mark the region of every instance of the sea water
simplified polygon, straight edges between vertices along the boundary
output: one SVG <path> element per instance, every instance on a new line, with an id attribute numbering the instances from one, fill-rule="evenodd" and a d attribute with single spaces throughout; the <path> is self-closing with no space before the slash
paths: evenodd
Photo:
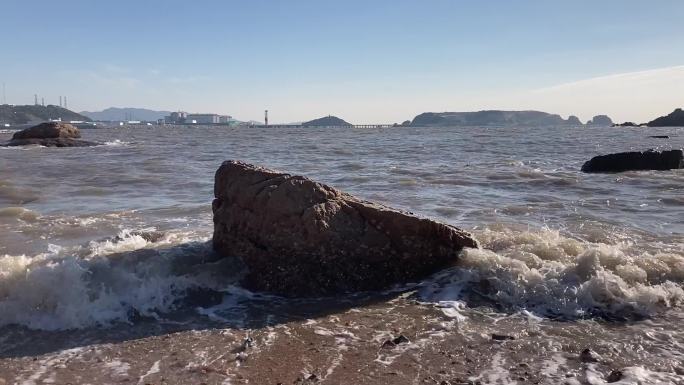
<path id="1" fill-rule="evenodd" d="M 83 139 L 102 142 L 101 146 L 85 148 L 0 148 L 0 337 L 21 328 L 22 333 L 87 329 L 104 331 L 142 318 L 162 319 L 175 312 L 189 310 L 195 317 L 238 326 L 250 322 L 249 307 L 259 303 L 274 303 L 279 299 L 241 289 L 238 282 L 244 271 L 238 261 L 223 261 L 211 251 L 213 175 L 223 160 L 235 159 L 309 177 L 361 197 L 470 230 L 483 247 L 462 252 L 455 267 L 395 290 L 417 306 L 433 306 L 449 322 L 460 324 L 461 333 L 488 333 L 484 318 L 534 326 L 539 333 L 569 333 L 577 340 L 599 339 L 602 343 L 624 350 L 627 343 L 641 346 L 624 373 L 624 380 L 645 378 L 670 384 L 684 355 L 684 308 L 684 170 L 627 172 L 616 174 L 582 174 L 581 164 L 596 155 L 622 151 L 663 150 L 684 147 L 684 128 L 492 127 L 349 129 L 317 128 L 247 128 L 154 126 L 83 130 Z M 505 383 L 507 357 L 503 352 L 474 380 Z M 224 293 L 221 303 L 185 308 L 183 300 L 193 289 Z M 551 345 L 542 371 L 558 375 L 566 359 Z M 584 380 L 592 384 L 592 368 L 584 368 Z M 12 132 L 3 130 L 0 140 L 8 139 Z M 655 135 L 669 135 L 669 139 L 649 138 Z M 639 360 L 652 363 L 646 367 L 636 364 Z"/>

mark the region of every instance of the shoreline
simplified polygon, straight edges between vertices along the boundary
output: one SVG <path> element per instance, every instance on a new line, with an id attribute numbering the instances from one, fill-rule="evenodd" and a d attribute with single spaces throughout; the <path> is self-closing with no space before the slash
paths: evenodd
<path id="1" fill-rule="evenodd" d="M 584 383 L 588 378 L 605 379 L 619 371 L 624 379 L 660 379 L 675 384 L 684 383 L 684 370 L 674 358 L 659 358 L 658 346 L 647 347 L 644 351 L 632 350 L 648 333 L 644 330 L 632 330 L 629 324 L 616 324 L 607 329 L 590 320 L 570 325 L 563 322 L 536 319 L 520 314 L 501 315 L 490 311 L 466 311 L 463 318 L 450 318 L 436 307 L 423 305 L 400 297 L 388 301 L 315 318 L 303 318 L 299 321 L 273 322 L 258 328 L 242 327 L 226 327 L 219 322 L 209 323 L 188 319 L 173 322 L 143 321 L 111 328 L 66 332 L 40 332 L 34 337 L 19 332 L 25 344 L 38 343 L 50 351 L 50 341 L 62 341 L 67 344 L 42 355 L 20 349 L 0 352 L 0 383 L 48 383 L 70 383 L 211 384 L 445 384 L 528 383 L 535 384 Z M 625 349 L 618 351 L 604 343 L 619 335 Z M 386 347 L 385 341 L 403 335 L 409 341 Z M 598 362 L 583 358 L 581 352 L 588 348 L 595 352 Z M 261 314 L 265 321 L 274 314 Z"/>

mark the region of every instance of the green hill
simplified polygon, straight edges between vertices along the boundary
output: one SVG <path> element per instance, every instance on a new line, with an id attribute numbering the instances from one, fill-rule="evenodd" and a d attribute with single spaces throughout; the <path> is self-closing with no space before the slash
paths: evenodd
<path id="1" fill-rule="evenodd" d="M 328 116 L 309 121 L 301 124 L 305 127 L 334 127 L 347 126 L 351 126 L 351 124 L 337 117 L 333 116 Z"/>
<path id="2" fill-rule="evenodd" d="M 39 105 L 11 105 L 5 104 L 0 106 L 0 124 L 10 124 L 15 125 L 19 124 L 38 123 L 50 120 L 60 119 L 63 121 L 91 121 L 88 117 L 58 106 L 52 105 L 43 106 Z"/>

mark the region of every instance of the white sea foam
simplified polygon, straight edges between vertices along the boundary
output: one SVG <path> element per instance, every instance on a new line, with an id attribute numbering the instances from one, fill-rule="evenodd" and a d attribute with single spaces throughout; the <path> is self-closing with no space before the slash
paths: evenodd
<path id="1" fill-rule="evenodd" d="M 111 146 L 122 146 L 130 144 L 130 142 L 122 141 L 118 139 L 116 139 L 112 141 L 107 141 L 103 143 L 104 145 Z"/>
<path id="2" fill-rule="evenodd" d="M 418 294 L 419 299 L 436 303 L 449 314 L 459 316 L 463 300 L 477 295 L 514 310 L 526 309 L 538 314 L 572 318 L 596 315 L 611 317 L 649 316 L 666 308 L 679 306 L 684 303 L 684 256 L 676 253 L 637 253 L 627 244 L 610 244 L 586 242 L 562 236 L 559 232 L 547 229 L 535 231 L 516 231 L 504 228 L 483 230 L 477 234 L 483 245 L 482 249 L 468 249 L 462 255 L 457 266 L 422 284 Z"/>
<path id="3" fill-rule="evenodd" d="M 172 245 L 185 243 L 189 240 L 180 235 L 167 235 L 157 242 L 149 242 L 137 233 L 122 230 L 116 240 L 92 241 L 84 250 L 66 249 L 52 244 L 46 253 L 30 257 L 25 255 L 12 256 L 8 255 L 0 256 L 0 325 L 19 324 L 31 328 L 51 330 L 67 329 L 109 324 L 115 321 L 127 321 L 132 311 L 144 316 L 156 317 L 157 313 L 173 309 L 175 302 L 187 289 L 200 286 L 211 287 L 212 282 L 208 274 L 194 272 L 185 274 L 175 271 L 175 262 L 189 252 L 185 249 L 175 250 Z M 207 253 L 206 246 L 202 245 L 201 253 Z"/>

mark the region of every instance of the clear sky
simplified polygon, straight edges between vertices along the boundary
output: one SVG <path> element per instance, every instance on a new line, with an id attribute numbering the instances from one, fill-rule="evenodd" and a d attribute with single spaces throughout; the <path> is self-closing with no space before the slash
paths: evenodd
<path id="1" fill-rule="evenodd" d="M 36 93 L 55 105 L 60 95 L 68 95 L 70 110 L 99 110 L 110 106 L 225 113 L 242 120 L 262 120 L 263 110 L 269 108 L 272 122 L 293 122 L 333 114 L 355 123 L 401 122 L 423 111 L 463 111 L 485 109 L 534 109 L 587 119 L 604 112 L 618 121 L 646 121 L 684 105 L 684 1 L 680 0 L 515 0 L 464 1 L 448 0 L 302 0 L 184 1 L 4 0 L 0 1 L 0 80 L 6 83 L 7 103 L 31 104 Z"/>

